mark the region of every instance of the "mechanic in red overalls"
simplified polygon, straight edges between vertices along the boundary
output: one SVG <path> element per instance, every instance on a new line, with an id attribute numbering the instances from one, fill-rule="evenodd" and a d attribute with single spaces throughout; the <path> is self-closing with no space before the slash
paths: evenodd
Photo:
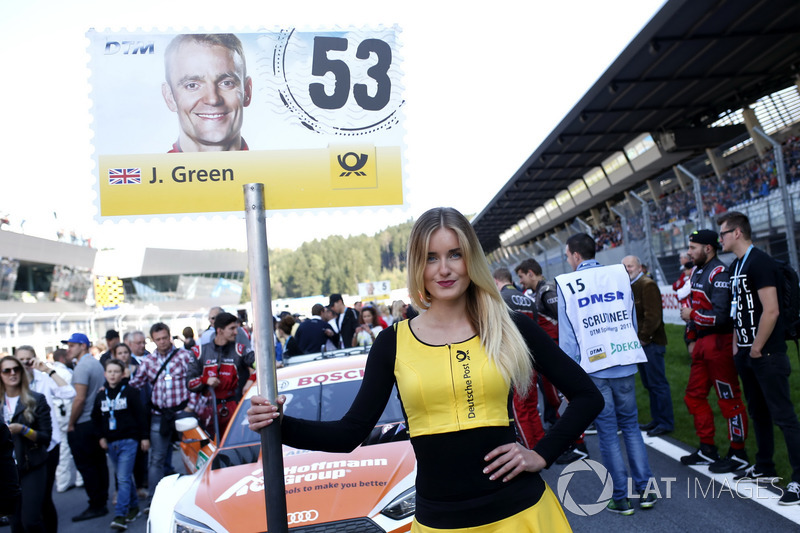
<path id="1" fill-rule="evenodd" d="M 192 392 L 204 393 L 213 388 L 215 394 L 220 434 L 224 433 L 226 427 L 242 395 L 243 388 L 250 375 L 250 370 L 254 362 L 254 353 L 246 344 L 236 342 L 239 325 L 237 317 L 230 313 L 222 312 L 217 315 L 214 324 L 216 334 L 212 341 L 200 347 L 200 354 L 187 376 L 187 386 Z"/>

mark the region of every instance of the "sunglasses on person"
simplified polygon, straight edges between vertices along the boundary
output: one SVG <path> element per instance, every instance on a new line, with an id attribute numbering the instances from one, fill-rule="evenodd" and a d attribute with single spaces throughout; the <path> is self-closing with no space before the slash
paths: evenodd
<path id="1" fill-rule="evenodd" d="M 35 359 L 28 359 L 26 360 L 22 360 L 21 362 L 26 366 L 33 366 L 35 362 Z"/>
<path id="2" fill-rule="evenodd" d="M 22 367 L 18 366 L 14 366 L 16 367 L 7 368 L 3 369 L 2 372 L 4 374 L 21 373 L 22 371 Z"/>

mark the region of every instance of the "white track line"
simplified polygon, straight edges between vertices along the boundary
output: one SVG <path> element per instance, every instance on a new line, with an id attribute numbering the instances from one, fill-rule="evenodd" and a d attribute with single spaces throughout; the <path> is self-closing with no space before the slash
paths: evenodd
<path id="1" fill-rule="evenodd" d="M 707 466 L 691 466 L 681 465 L 718 482 L 727 488 L 728 487 L 742 497 L 753 501 L 793 522 L 800 524 L 800 504 L 788 506 L 778 505 L 780 495 L 766 489 L 768 485 L 759 484 L 760 489 L 756 491 L 756 483 L 738 483 L 733 481 L 734 473 L 716 474 L 710 472 Z M 678 446 L 671 443 L 660 437 L 648 437 L 645 432 L 641 432 L 646 445 L 664 454 L 680 463 L 680 457 L 691 453 Z M 785 480 L 782 480 L 781 486 L 785 486 Z M 753 497 L 756 493 L 758 497 Z"/>

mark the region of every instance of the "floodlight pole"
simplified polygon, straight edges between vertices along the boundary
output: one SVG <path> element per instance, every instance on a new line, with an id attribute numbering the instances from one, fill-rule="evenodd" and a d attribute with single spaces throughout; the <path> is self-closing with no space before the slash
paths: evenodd
<path id="1" fill-rule="evenodd" d="M 257 379 L 259 393 L 274 404 L 278 395 L 277 385 L 273 331 L 267 238 L 264 187 L 261 183 L 244 184 L 245 211 L 251 296 L 253 315 L 253 342 L 255 351 Z M 262 464 L 267 521 L 267 530 L 271 533 L 288 533 L 287 512 L 280 424 L 274 423 L 261 430 Z"/>
<path id="2" fill-rule="evenodd" d="M 777 172 L 778 186 L 780 192 L 783 207 L 789 262 L 796 272 L 800 267 L 798 260 L 798 255 L 795 237 L 795 224 L 794 215 L 787 185 L 782 146 L 756 126 L 754 132 L 769 142 L 773 146 L 775 166 Z"/>
<path id="3" fill-rule="evenodd" d="M 696 222 L 698 230 L 705 229 L 706 219 L 702 195 L 701 186 L 699 178 L 692 173 L 682 165 L 676 165 L 677 169 L 692 180 L 693 184 L 693 190 L 695 198 L 696 210 L 696 215 L 697 219 Z"/>

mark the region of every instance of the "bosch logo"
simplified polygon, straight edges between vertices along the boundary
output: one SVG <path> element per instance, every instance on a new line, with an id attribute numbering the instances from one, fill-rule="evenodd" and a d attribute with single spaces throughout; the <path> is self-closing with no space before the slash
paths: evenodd
<path id="1" fill-rule="evenodd" d="M 304 510 L 306 511 L 295 512 L 287 514 L 288 524 L 289 525 L 312 522 L 318 519 L 319 515 L 318 511 L 314 510 Z"/>

